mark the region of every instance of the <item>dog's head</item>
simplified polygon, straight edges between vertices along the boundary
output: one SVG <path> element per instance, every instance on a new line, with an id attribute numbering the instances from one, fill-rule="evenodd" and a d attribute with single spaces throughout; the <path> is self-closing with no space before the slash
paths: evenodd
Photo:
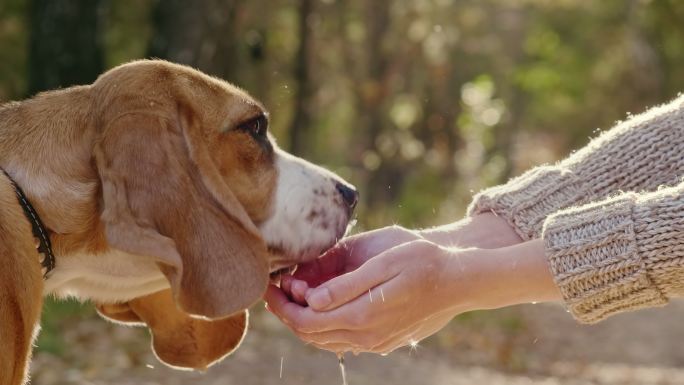
<path id="1" fill-rule="evenodd" d="M 343 235 L 358 196 L 350 185 L 334 174 L 280 150 L 268 132 L 268 114 L 260 104 L 240 89 L 187 67 L 160 61 L 138 61 L 118 67 L 102 75 L 93 85 L 95 115 L 101 131 L 95 150 L 95 159 L 102 183 L 102 220 L 107 240 L 112 247 L 153 259 L 169 280 L 175 303 L 181 311 L 196 318 L 217 319 L 237 315 L 260 298 L 265 290 L 270 272 L 316 257 Z"/>

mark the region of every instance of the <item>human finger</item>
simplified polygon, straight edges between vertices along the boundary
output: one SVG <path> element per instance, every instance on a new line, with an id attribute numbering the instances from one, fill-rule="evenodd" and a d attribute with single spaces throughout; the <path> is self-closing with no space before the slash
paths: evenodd
<path id="1" fill-rule="evenodd" d="M 347 316 L 342 312 L 338 311 L 324 312 L 317 312 L 310 308 L 302 306 L 290 300 L 280 288 L 270 285 L 267 290 L 264 296 L 268 309 L 290 328 L 297 332 L 311 332 L 333 330 L 345 327 L 350 323 L 343 319 Z"/>
<path id="2" fill-rule="evenodd" d="M 306 301 L 310 307 L 319 312 L 335 309 L 353 300 L 386 281 L 391 280 L 396 274 L 393 269 L 388 268 L 386 261 L 378 259 L 371 259 L 356 270 L 352 271 L 331 279 L 317 287 L 309 289 L 306 294 Z"/>

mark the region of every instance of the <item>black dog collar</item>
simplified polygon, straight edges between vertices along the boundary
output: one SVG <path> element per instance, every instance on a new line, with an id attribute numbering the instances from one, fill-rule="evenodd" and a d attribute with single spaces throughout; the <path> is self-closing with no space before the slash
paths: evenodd
<path id="1" fill-rule="evenodd" d="M 18 200 L 27 218 L 31 224 L 34 237 L 38 239 L 39 243 L 37 247 L 38 253 L 42 256 L 41 265 L 44 271 L 43 278 L 46 279 L 48 275 L 55 267 L 55 258 L 52 249 L 49 234 L 37 213 L 26 197 L 23 191 L 9 175 L 5 170 L 3 170 L 4 174 L 8 177 L 15 191 Z"/>

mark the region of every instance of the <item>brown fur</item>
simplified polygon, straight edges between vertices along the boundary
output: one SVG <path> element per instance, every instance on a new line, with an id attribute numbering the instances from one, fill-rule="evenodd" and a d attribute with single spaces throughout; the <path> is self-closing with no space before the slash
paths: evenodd
<path id="1" fill-rule="evenodd" d="M 20 384 L 25 379 L 31 344 L 37 324 L 42 304 L 42 283 L 39 264 L 30 227 L 17 203 L 14 190 L 6 176 L 0 174 L 0 267 L 0 327 L 0 380 L 0 384 Z"/>
<path id="2" fill-rule="evenodd" d="M 169 289 L 122 304 L 101 305 L 97 307 L 99 313 L 106 318 L 120 323 L 132 325 L 145 325 L 150 328 L 153 340 L 152 345 L 154 351 L 158 358 L 168 365 L 184 368 L 197 368 L 204 369 L 231 353 L 240 343 L 246 330 L 247 322 L 247 312 L 243 311 L 227 318 L 211 321 L 193 318 L 186 313 L 178 310 Z"/>
<path id="3" fill-rule="evenodd" d="M 270 215 L 276 178 L 271 149 L 260 145 L 235 126 L 263 112 L 263 108 L 244 92 L 228 84 L 188 68 L 161 61 L 139 61 L 120 66 L 104 74 L 93 84 L 44 93 L 31 99 L 0 106 L 0 164 L 23 189 L 50 231 L 58 266 L 81 253 L 97 257 L 116 248 L 144 261 L 155 261 L 170 283 L 171 289 L 121 303 L 101 305 L 99 310 L 108 317 L 144 321 L 153 329 L 155 352 L 170 365 L 203 368 L 232 351 L 241 339 L 247 322 L 244 310 L 261 297 L 268 277 L 268 251 L 255 226 Z M 6 177 L 0 178 L 0 340 L 0 385 L 17 385 L 23 383 L 33 335 L 38 321 L 44 284 L 30 227 Z M 197 320 L 197 316 L 216 320 Z"/>

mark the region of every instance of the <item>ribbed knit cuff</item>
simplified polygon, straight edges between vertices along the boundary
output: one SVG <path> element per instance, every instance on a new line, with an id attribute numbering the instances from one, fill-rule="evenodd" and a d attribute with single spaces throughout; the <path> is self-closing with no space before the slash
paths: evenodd
<path id="1" fill-rule="evenodd" d="M 571 172 L 555 166 L 541 166 L 531 170 L 518 177 L 512 179 L 504 185 L 489 188 L 477 194 L 468 208 L 468 215 L 472 216 L 480 213 L 491 212 L 507 220 L 523 240 L 528 240 L 540 237 L 543 224 L 547 216 L 561 209 L 588 201 L 592 198 L 590 189 L 575 175 Z"/>
<path id="2" fill-rule="evenodd" d="M 638 235 L 635 230 L 640 224 L 635 222 L 634 214 L 636 194 L 631 193 L 601 202 L 565 210 L 548 217 L 544 225 L 543 234 L 548 262 L 556 283 L 561 291 L 568 309 L 578 321 L 585 323 L 595 323 L 611 315 L 622 311 L 648 307 L 661 306 L 667 303 L 667 299 L 654 283 L 649 274 L 649 269 L 640 252 L 647 241 Z"/>

